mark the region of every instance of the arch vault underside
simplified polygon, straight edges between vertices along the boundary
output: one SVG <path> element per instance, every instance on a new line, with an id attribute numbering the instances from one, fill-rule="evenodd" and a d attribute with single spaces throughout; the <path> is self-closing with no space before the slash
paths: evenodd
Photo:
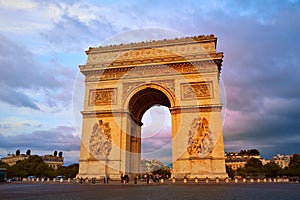
<path id="1" fill-rule="evenodd" d="M 222 106 L 220 102 L 218 83 L 223 57 L 223 53 L 216 52 L 216 37 L 210 35 L 167 40 L 146 42 L 91 48 L 86 52 L 88 56 L 86 65 L 81 65 L 80 70 L 85 76 L 85 95 L 82 130 L 82 139 L 80 149 L 80 164 L 78 177 L 89 178 L 95 177 L 99 179 L 108 176 L 112 179 L 119 179 L 122 174 L 136 175 L 142 173 L 140 165 L 141 153 L 141 119 L 146 110 L 157 104 L 164 105 L 170 109 L 172 121 L 172 176 L 178 178 L 207 178 L 226 178 L 221 115 Z"/>

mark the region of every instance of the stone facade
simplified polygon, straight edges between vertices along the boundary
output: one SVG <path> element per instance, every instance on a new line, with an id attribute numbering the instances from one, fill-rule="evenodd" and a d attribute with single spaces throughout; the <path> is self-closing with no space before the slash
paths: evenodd
<path id="1" fill-rule="evenodd" d="M 45 156 L 41 156 L 43 160 L 43 162 L 53 169 L 57 169 L 59 166 L 63 166 L 64 164 L 64 157 L 62 157 L 51 155 L 43 155 Z M 29 155 L 19 154 L 21 155 L 8 154 L 6 157 L 2 158 L 1 159 L 2 162 L 6 163 L 11 166 L 16 164 L 18 162 L 16 161 L 21 161 L 29 158 Z"/>
<path id="2" fill-rule="evenodd" d="M 82 138 L 80 150 L 80 164 L 78 177 L 89 178 L 95 177 L 100 178 L 107 176 L 113 179 L 119 179 L 122 174 L 134 175 L 142 172 L 140 167 L 141 153 L 141 119 L 146 110 L 157 103 L 169 108 L 172 120 L 172 176 L 179 178 L 207 178 L 226 178 L 225 163 L 221 116 L 222 106 L 220 102 L 218 83 L 224 53 L 216 52 L 216 46 L 217 38 L 212 35 L 166 40 L 116 45 L 92 48 L 86 51 L 88 57 L 86 65 L 80 65 L 80 70 L 85 76 L 85 97 L 83 114 Z"/>
<path id="3" fill-rule="evenodd" d="M 30 156 L 22 154 L 21 155 L 17 155 L 17 156 L 13 154 L 8 154 L 8 155 L 0 160 L 5 163 L 6 163 L 11 166 L 16 164 L 18 160 L 19 161 L 29 158 L 28 157 Z"/>
<path id="4" fill-rule="evenodd" d="M 284 169 L 284 168 L 289 166 L 290 161 L 293 156 L 294 155 L 284 155 L 278 154 L 272 158 L 272 159 L 270 160 L 279 166 Z"/>
<path id="5" fill-rule="evenodd" d="M 42 155 L 43 161 L 43 162 L 53 169 L 56 169 L 54 170 L 59 169 L 57 168 L 64 165 L 64 157 L 62 157 L 51 155 L 44 155 L 43 157 Z"/>

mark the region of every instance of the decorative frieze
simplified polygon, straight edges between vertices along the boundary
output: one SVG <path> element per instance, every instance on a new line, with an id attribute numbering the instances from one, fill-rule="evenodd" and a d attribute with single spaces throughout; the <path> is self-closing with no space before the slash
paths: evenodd
<path id="1" fill-rule="evenodd" d="M 87 63 L 91 64 L 98 63 L 107 64 L 109 65 L 115 62 L 119 63 L 122 62 L 132 62 L 136 63 L 145 61 L 150 60 L 152 61 L 156 59 L 166 58 L 169 59 L 175 57 L 188 57 L 196 55 L 205 54 L 209 54 L 209 52 L 215 53 L 215 43 L 216 39 L 213 35 L 212 37 L 208 36 L 210 37 L 206 37 L 205 42 L 199 42 L 193 38 L 188 38 L 175 40 L 172 42 L 168 41 L 168 45 L 164 45 L 165 41 L 148 42 L 144 43 L 138 43 L 135 45 L 130 44 L 130 49 L 125 47 L 129 45 L 121 45 L 106 47 L 91 48 L 87 51 L 88 57 Z"/>
<path id="2" fill-rule="evenodd" d="M 123 83 L 123 98 L 124 98 L 133 90 L 138 86 L 143 84 L 146 82 L 126 82 L 128 83 Z"/>
<path id="3" fill-rule="evenodd" d="M 183 100 L 200 99 L 212 99 L 213 97 L 213 86 L 211 81 L 207 81 L 209 82 L 201 82 L 183 83 L 181 85 L 181 97 Z"/>
<path id="4" fill-rule="evenodd" d="M 94 89 L 89 91 L 89 106 L 94 106 L 107 105 L 116 104 L 117 100 L 117 89 L 115 88 L 110 88 L 106 89 Z"/>
<path id="5" fill-rule="evenodd" d="M 217 66 L 216 66 L 214 61 L 204 61 L 202 62 L 184 62 L 180 63 L 160 64 L 145 65 L 141 66 L 131 67 L 110 68 L 108 67 L 104 69 L 99 70 L 97 66 L 93 67 L 89 66 L 81 66 L 81 72 L 85 74 L 87 82 L 95 82 L 103 80 L 123 79 L 134 78 L 154 76 L 177 75 L 201 73 L 212 72 L 217 72 L 218 70 Z"/>
<path id="6" fill-rule="evenodd" d="M 163 87 L 168 89 L 174 93 L 175 95 L 175 84 L 174 80 L 157 80 L 155 81 L 151 81 L 151 83 L 155 83 L 162 86 Z"/>

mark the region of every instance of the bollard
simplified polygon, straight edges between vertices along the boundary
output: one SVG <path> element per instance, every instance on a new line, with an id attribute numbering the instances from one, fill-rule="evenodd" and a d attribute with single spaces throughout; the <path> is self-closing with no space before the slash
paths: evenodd
<path id="1" fill-rule="evenodd" d="M 164 183 L 164 179 L 162 177 L 160 181 L 162 183 Z"/>
<path id="2" fill-rule="evenodd" d="M 183 181 L 186 185 L 187 182 L 187 179 L 185 177 Z"/>
<path id="3" fill-rule="evenodd" d="M 70 183 L 71 182 L 71 178 L 68 178 L 67 182 Z"/>
<path id="4" fill-rule="evenodd" d="M 246 183 L 246 178 L 243 178 L 243 183 Z"/>
<path id="5" fill-rule="evenodd" d="M 216 183 L 219 183 L 219 178 L 217 177 L 216 179 Z"/>
<path id="6" fill-rule="evenodd" d="M 56 181 L 55 177 L 54 179 L 53 177 L 53 183 L 57 182 Z"/>
<path id="7" fill-rule="evenodd" d="M 50 182 L 50 178 L 47 178 L 47 182 L 49 183 Z"/>
<path id="8" fill-rule="evenodd" d="M 209 181 L 208 177 L 206 177 L 205 182 L 208 183 L 209 183 Z"/>
<path id="9" fill-rule="evenodd" d="M 172 183 L 175 183 L 176 181 L 175 177 L 172 178 Z"/>
<path id="10" fill-rule="evenodd" d="M 63 178 L 60 178 L 60 182 L 62 183 L 63 182 Z"/>
<path id="11" fill-rule="evenodd" d="M 277 181 L 276 177 L 275 179 L 274 177 L 273 182 L 276 183 Z"/>
<path id="12" fill-rule="evenodd" d="M 260 178 L 258 178 L 257 181 L 259 184 L 261 182 Z"/>
<path id="13" fill-rule="evenodd" d="M 42 177 L 41 182 L 44 182 L 46 180 L 43 178 Z"/>
<path id="14" fill-rule="evenodd" d="M 197 177 L 195 179 L 195 183 L 198 183 L 199 181 Z"/>
<path id="15" fill-rule="evenodd" d="M 270 177 L 269 180 L 270 184 L 272 181 L 272 179 Z"/>
<path id="16" fill-rule="evenodd" d="M 266 183 L 267 181 L 266 177 L 265 179 L 264 177 L 263 182 Z"/>
<path id="17" fill-rule="evenodd" d="M 252 177 L 250 180 L 250 183 L 253 183 L 254 181 L 254 179 Z"/>
<path id="18" fill-rule="evenodd" d="M 239 182 L 238 178 L 235 178 L 235 183 L 238 183 Z"/>
<path id="19" fill-rule="evenodd" d="M 226 176 L 225 183 L 229 183 L 229 180 Z"/>

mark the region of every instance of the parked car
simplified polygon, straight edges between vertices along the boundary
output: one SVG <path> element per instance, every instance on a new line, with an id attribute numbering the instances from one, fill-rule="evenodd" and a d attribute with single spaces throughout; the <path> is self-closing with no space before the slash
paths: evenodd
<path id="1" fill-rule="evenodd" d="M 11 178 L 6 181 L 9 182 L 18 181 L 14 178 Z"/>
<path id="2" fill-rule="evenodd" d="M 65 176 L 57 176 L 56 179 L 58 181 L 62 180 L 61 179 L 61 177 L 64 181 L 66 178 Z"/>
<path id="3" fill-rule="evenodd" d="M 28 180 L 35 180 L 36 178 L 36 176 L 28 176 Z"/>

